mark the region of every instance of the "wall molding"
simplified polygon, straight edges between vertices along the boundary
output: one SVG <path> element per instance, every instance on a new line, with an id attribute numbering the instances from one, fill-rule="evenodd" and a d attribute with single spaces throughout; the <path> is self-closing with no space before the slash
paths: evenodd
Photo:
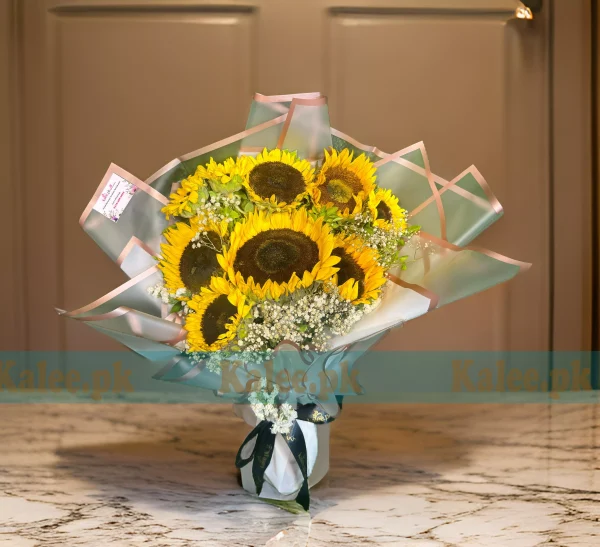
<path id="1" fill-rule="evenodd" d="M 551 249 L 553 266 L 552 283 L 552 350 L 590 350 L 592 341 L 592 166 L 592 71 L 591 0 L 556 0 L 548 9 L 553 9 L 550 72 L 551 104 L 551 125 L 549 133 L 551 149 L 551 230 L 552 234 Z"/>
<path id="2" fill-rule="evenodd" d="M 25 223 L 22 212 L 23 195 L 22 176 L 20 160 L 22 147 L 20 57 L 21 52 L 20 13 L 20 0 L 7 0 L 0 9 L 0 163 L 6 178 L 0 189 L 0 199 L 3 205 L 0 217 L 0 228 L 2 235 L 0 249 L 4 258 L 2 279 L 3 297 L 3 306 L 6 311 L 0 335 L 0 349 L 21 350 L 26 348 L 27 344 L 25 311 L 24 252 L 23 230 Z"/>

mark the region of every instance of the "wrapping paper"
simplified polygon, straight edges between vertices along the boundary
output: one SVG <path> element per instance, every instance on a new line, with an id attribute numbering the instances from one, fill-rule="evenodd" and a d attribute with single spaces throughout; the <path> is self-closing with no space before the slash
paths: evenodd
<path id="1" fill-rule="evenodd" d="M 291 501 L 295 499 L 302 484 L 303 478 L 294 458 L 282 437 L 279 434 L 276 438 L 273 456 L 265 474 L 265 483 L 259 497 L 284 501 Z M 302 430 L 306 444 L 307 454 L 308 480 L 310 488 L 316 484 L 325 477 L 329 468 L 329 448 L 330 424 L 317 424 L 299 421 L 299 425 Z M 234 405 L 234 412 L 250 426 L 255 427 L 259 422 L 249 405 Z M 252 475 L 252 465 L 250 463 L 241 468 L 242 485 L 245 490 L 252 494 L 256 494 L 256 487 Z M 247 448 L 248 452 L 255 446 L 250 443 Z"/>

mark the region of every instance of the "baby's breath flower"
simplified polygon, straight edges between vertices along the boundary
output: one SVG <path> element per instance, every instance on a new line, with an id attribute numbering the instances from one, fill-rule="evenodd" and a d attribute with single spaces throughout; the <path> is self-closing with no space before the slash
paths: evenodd
<path id="1" fill-rule="evenodd" d="M 312 347 L 319 351 L 327 350 L 327 341 L 334 335 L 348 334 L 353 325 L 372 307 L 361 305 L 357 306 L 340 296 L 336 286 L 329 284 L 317 284 L 309 289 L 298 291 L 287 297 L 277 301 L 266 300 L 255 305 L 253 315 L 245 324 L 244 349 L 259 352 L 269 348 L 274 348 L 283 340 L 295 343 L 306 350 Z"/>
<path id="2" fill-rule="evenodd" d="M 178 289 L 175 293 L 170 292 L 164 285 L 163 282 L 160 282 L 155 285 L 147 288 L 147 292 L 152 296 L 161 300 L 165 304 L 169 304 L 173 305 L 180 302 L 180 298 L 189 294 L 186 288 Z"/>
<path id="3" fill-rule="evenodd" d="M 277 386 L 273 385 L 270 392 L 267 389 L 267 383 L 266 378 L 261 378 L 258 390 L 251 392 L 248 398 L 250 405 L 258 420 L 272 422 L 271 433 L 275 434 L 280 433 L 287 436 L 290 432 L 294 422 L 297 418 L 297 412 L 290 404 L 286 403 L 277 406 L 276 401 L 279 391 Z"/>
<path id="4" fill-rule="evenodd" d="M 373 218 L 369 210 L 356 215 L 351 222 L 345 222 L 342 227 L 343 233 L 356 235 L 364 242 L 366 246 L 376 250 L 378 254 L 378 263 L 387 270 L 404 262 L 400 252 L 401 249 L 417 230 L 413 227 L 402 228 L 402 226 L 382 228 L 373 224 Z"/>

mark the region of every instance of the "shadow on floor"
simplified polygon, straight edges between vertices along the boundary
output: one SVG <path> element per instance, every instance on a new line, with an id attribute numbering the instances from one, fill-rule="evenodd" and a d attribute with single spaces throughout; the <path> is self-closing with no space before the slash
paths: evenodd
<path id="1" fill-rule="evenodd" d="M 226 514 L 239 510 L 239 504 L 256 503 L 256 499 L 244 492 L 240 486 L 239 473 L 234 464 L 236 452 L 249 429 L 241 420 L 221 420 L 196 414 L 182 424 L 168 424 L 168 428 L 148 432 L 140 425 L 139 441 L 136 433 L 130 442 L 72 446 L 58 451 L 58 470 L 95 484 L 98 497 L 121 497 L 165 510 L 187 513 L 208 511 Z M 363 405 L 356 405 L 344 411 L 343 416 L 332 425 L 331 464 L 328 476 L 313 489 L 313 517 L 323 508 L 335 505 L 337 501 L 398 484 L 415 482 L 426 483 L 436 480 L 443 471 L 468 466 L 467 447 L 428 421 L 421 420 L 399 406 L 385 412 L 379 407 L 367 408 Z"/>

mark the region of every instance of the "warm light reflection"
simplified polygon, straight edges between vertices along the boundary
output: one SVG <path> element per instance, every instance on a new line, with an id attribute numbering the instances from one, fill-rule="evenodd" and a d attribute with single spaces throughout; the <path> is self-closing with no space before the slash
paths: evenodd
<path id="1" fill-rule="evenodd" d="M 531 20 L 533 19 L 533 14 L 530 8 L 524 5 L 520 5 L 516 10 L 515 13 L 515 17 L 520 19 Z"/>

